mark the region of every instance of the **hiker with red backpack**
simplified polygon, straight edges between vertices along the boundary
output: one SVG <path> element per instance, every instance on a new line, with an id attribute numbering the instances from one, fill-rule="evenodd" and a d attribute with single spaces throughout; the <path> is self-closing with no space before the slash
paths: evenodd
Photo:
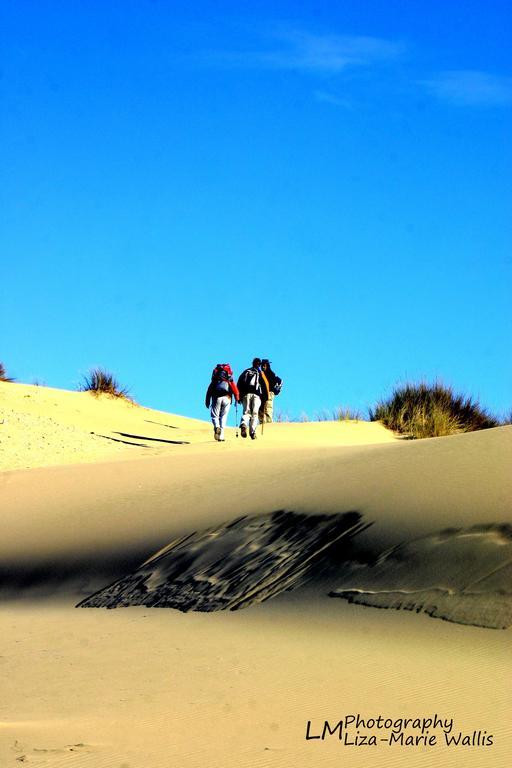
<path id="1" fill-rule="evenodd" d="M 262 401 L 268 400 L 268 385 L 265 376 L 261 374 L 260 365 L 261 367 L 261 358 L 254 358 L 251 367 L 243 371 L 238 380 L 237 385 L 243 407 L 243 413 L 240 428 L 242 438 L 246 438 L 248 430 L 252 440 L 256 439 L 256 430 L 259 422 L 258 418 L 258 414 Z"/>
<path id="2" fill-rule="evenodd" d="M 224 432 L 233 395 L 235 398 L 235 402 L 240 402 L 240 397 L 238 389 L 233 379 L 233 371 L 228 363 L 217 364 L 213 371 L 211 381 L 208 387 L 205 400 L 206 407 L 210 409 L 211 417 L 214 429 L 214 439 L 221 442 L 225 441 Z"/>

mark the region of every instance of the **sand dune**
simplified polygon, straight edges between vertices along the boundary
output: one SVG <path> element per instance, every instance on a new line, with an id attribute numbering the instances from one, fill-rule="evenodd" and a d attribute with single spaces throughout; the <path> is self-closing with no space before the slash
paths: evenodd
<path id="1" fill-rule="evenodd" d="M 127 400 L 105 396 L 96 397 L 88 392 L 72 392 L 39 386 L 0 382 L 0 469 L 25 468 L 123 458 L 155 453 L 186 443 L 204 441 L 208 435 L 207 425 L 200 421 L 167 414 L 139 406 Z"/>
<path id="2" fill-rule="evenodd" d="M 73 392 L 40 386 L 0 382 L 0 470 L 18 469 L 159 455 L 173 455 L 182 445 L 201 446 L 212 444 L 217 450 L 247 447 L 247 441 L 236 440 L 234 427 L 227 429 L 228 443 L 220 446 L 213 443 L 211 423 L 207 420 L 208 412 L 205 408 L 205 421 L 188 418 L 143 407 L 126 400 L 102 395 L 97 397 L 88 392 Z M 311 446 L 367 444 L 393 442 L 394 436 L 379 423 L 331 422 L 332 423 L 282 424 L 266 425 L 263 437 L 265 446 L 288 447 L 304 444 Z M 231 409 L 230 424 L 235 424 L 235 410 Z"/>
<path id="3" fill-rule="evenodd" d="M 505 427 L 478 433 L 421 441 L 395 441 L 389 444 L 332 448 L 324 447 L 273 450 L 259 445 L 255 451 L 238 449 L 228 452 L 216 444 L 180 447 L 181 453 L 128 461 L 42 468 L 28 471 L 3 472 L 0 476 L 4 501 L 4 534 L 1 545 L 2 565 L 22 575 L 37 567 L 59 578 L 67 572 L 100 576 L 96 589 L 122 576 L 176 538 L 248 515 L 268 515 L 280 509 L 312 515 L 358 511 L 371 526 L 356 540 L 362 552 L 366 548 L 376 555 L 412 539 L 437 534 L 445 528 L 507 523 L 512 492 L 508 468 L 512 451 L 512 429 Z"/>
<path id="4" fill-rule="evenodd" d="M 171 765 L 233 768 L 352 765 L 373 766 L 506 766 L 510 750 L 509 633 L 488 630 L 510 624 L 510 526 L 512 427 L 422 441 L 399 441 L 377 424 L 273 424 L 256 443 L 235 438 L 233 429 L 226 444 L 213 443 L 210 424 L 85 395 L 6 384 L 0 388 L 4 417 L 2 496 L 0 658 L 5 674 L 0 719 L 0 763 L 7 765 L 166 768 Z M 334 739 L 306 741 L 306 722 L 314 728 L 353 712 L 410 718 L 436 712 L 453 719 L 454 731 L 493 734 L 493 746 L 467 749 L 439 744 L 431 748 L 375 747 L 371 754 Z M 37 444 L 26 447 L 18 429 L 23 424 L 53 425 L 57 454 Z M 76 603 L 86 601 L 140 606 L 113 611 L 75 609 Z M 392 612 L 348 603 L 349 599 L 374 606 L 408 609 Z M 141 443 L 129 445 L 98 437 L 98 433 Z M 451 622 L 410 613 L 420 610 Z M 173 606 L 157 612 L 147 605 Z"/>

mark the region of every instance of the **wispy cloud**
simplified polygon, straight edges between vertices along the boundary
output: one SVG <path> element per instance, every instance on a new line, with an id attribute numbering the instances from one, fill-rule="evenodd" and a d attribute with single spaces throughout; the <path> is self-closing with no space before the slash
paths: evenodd
<path id="1" fill-rule="evenodd" d="M 399 43 L 375 37 L 317 34 L 298 29 L 281 26 L 268 35 L 262 48 L 255 50 L 211 52 L 207 55 L 209 60 L 228 65 L 244 67 L 255 67 L 280 70 L 291 70 L 322 74 L 333 74 L 338 73 L 350 67 L 368 66 L 377 62 L 394 59 L 401 55 L 404 47 Z"/>
<path id="2" fill-rule="evenodd" d="M 317 101 L 333 105 L 333 106 L 342 107 L 346 109 L 352 109 L 352 105 L 350 101 L 346 99 L 342 98 L 337 95 L 327 91 L 315 91 L 314 96 Z"/>
<path id="3" fill-rule="evenodd" d="M 425 87 L 433 94 L 439 98 L 459 105 L 478 106 L 504 105 L 512 103 L 512 78 L 499 76 L 477 70 L 454 70 L 442 72 L 428 80 L 419 81 L 419 84 Z"/>

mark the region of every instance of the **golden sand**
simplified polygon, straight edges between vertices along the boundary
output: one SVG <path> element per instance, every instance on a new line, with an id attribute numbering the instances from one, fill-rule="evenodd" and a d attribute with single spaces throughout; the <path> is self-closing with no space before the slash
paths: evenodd
<path id="1" fill-rule="evenodd" d="M 511 747 L 510 632 L 444 621 L 411 612 L 368 608 L 329 597 L 321 579 L 236 612 L 184 613 L 168 608 L 75 609 L 77 601 L 134 569 L 177 537 L 224 527 L 242 514 L 262 518 L 282 508 L 310 517 L 355 511 L 371 526 L 355 539 L 358 557 L 397 550 L 405 556 L 371 569 L 331 571 L 329 587 L 414 591 L 434 583 L 455 590 L 483 572 L 489 589 L 511 589 L 490 573 L 509 544 L 503 524 L 510 523 L 512 428 L 414 442 L 398 440 L 377 423 L 272 424 L 257 442 L 236 438 L 232 428 L 224 445 L 213 442 L 211 424 L 151 410 L 108 398 L 8 383 L 0 385 L 3 531 L 0 545 L 3 603 L 0 619 L 2 691 L 0 719 L 0 764 L 89 768 L 252 768 L 434 766 L 507 766 Z M 438 738 L 434 745 L 347 745 L 336 737 L 306 740 L 307 722 L 315 735 L 326 720 L 333 726 L 343 717 L 358 713 L 367 718 L 451 718 L 453 733 L 470 734 L 474 745 L 448 746 L 439 726 L 430 732 Z M 221 565 L 236 561 L 236 553 L 227 548 Z M 189 573 L 201 577 L 202 570 L 192 556 Z M 493 744 L 475 744 L 491 735 Z"/>

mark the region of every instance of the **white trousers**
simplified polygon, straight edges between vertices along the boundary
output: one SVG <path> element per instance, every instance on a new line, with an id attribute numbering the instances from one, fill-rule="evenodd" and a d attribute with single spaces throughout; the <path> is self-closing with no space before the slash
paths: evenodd
<path id="1" fill-rule="evenodd" d="M 246 425 L 251 433 L 253 431 L 255 432 L 259 422 L 258 414 L 261 404 L 261 399 L 258 395 L 252 394 L 248 394 L 243 397 L 242 403 L 243 405 L 243 414 L 241 423 Z"/>
<path id="2" fill-rule="evenodd" d="M 226 425 L 229 411 L 231 404 L 231 397 L 227 395 L 216 398 L 212 398 L 210 412 L 212 421 L 214 428 L 220 428 L 221 431 L 219 436 L 220 440 L 224 438 L 224 429 Z"/>

